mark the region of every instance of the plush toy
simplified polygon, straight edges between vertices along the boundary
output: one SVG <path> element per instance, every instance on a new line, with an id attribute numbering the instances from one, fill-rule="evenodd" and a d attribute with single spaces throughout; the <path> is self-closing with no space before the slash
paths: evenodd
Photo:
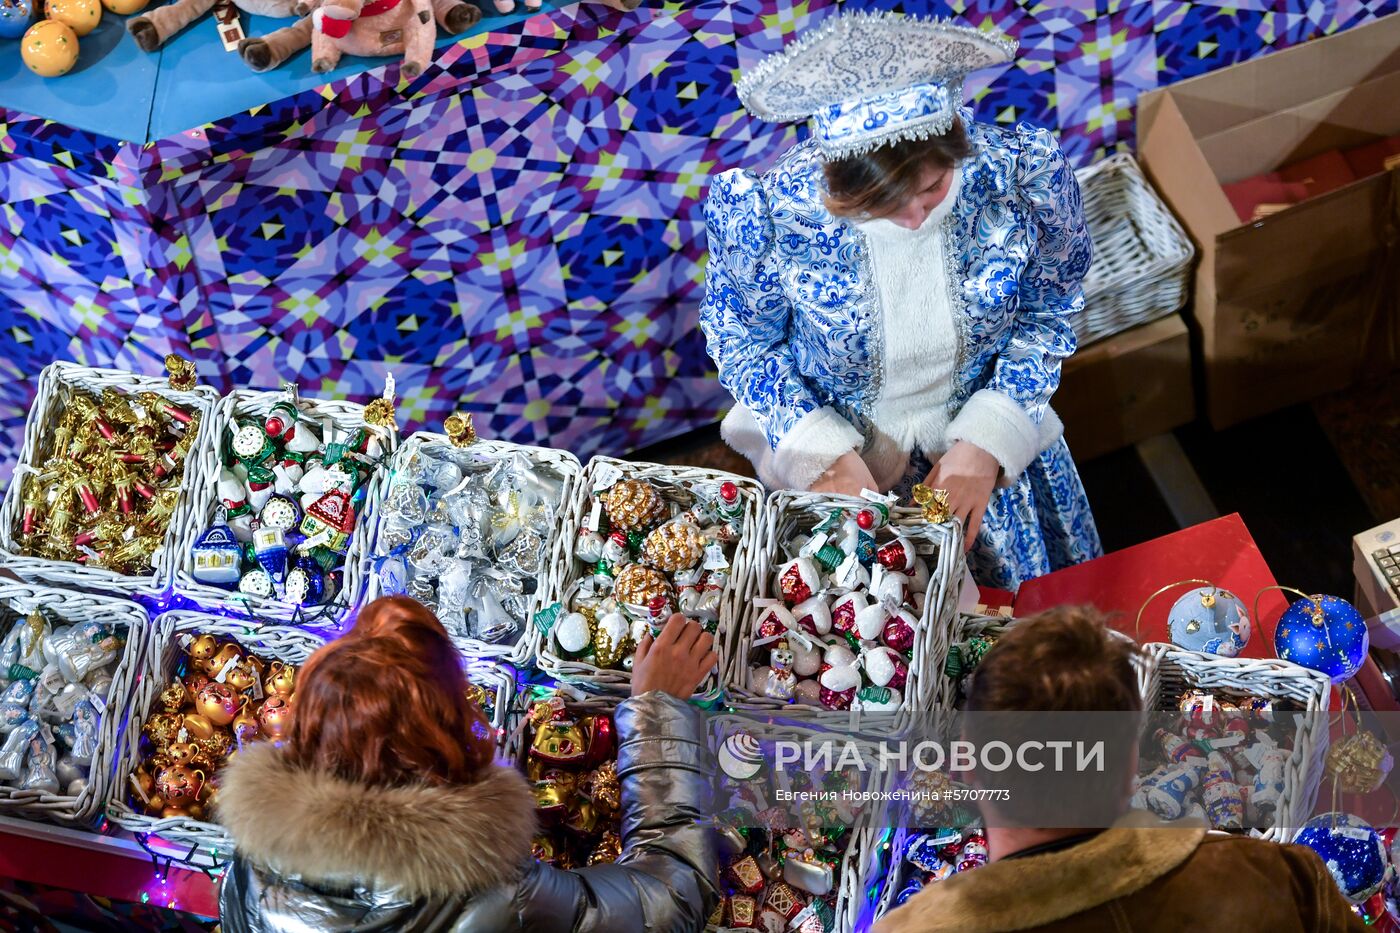
<path id="1" fill-rule="evenodd" d="M 148 11 L 127 21 L 126 27 L 141 49 L 148 52 L 156 51 L 175 34 L 213 9 L 216 0 L 175 0 L 175 2 Z M 297 0 L 235 0 L 237 7 L 249 14 L 282 18 L 295 16 L 294 4 Z"/>
<path id="2" fill-rule="evenodd" d="M 239 52 L 245 63 L 255 72 L 264 72 L 280 65 L 297 52 L 311 45 L 315 28 L 312 15 L 305 15 L 295 23 L 264 36 L 244 39 L 239 43 Z M 480 8 L 465 0 L 431 0 L 431 7 L 438 26 L 449 35 L 459 35 L 479 22 L 482 14 Z M 311 7 L 303 0 L 297 0 L 296 12 L 310 14 Z M 393 54 L 377 52 L 373 54 Z"/>
<path id="3" fill-rule="evenodd" d="M 343 53 L 369 57 L 403 55 L 402 75 L 415 78 L 429 64 L 436 32 L 429 0 L 324 0 L 312 14 L 313 29 L 311 40 L 313 72 L 324 73 L 337 66 Z"/>

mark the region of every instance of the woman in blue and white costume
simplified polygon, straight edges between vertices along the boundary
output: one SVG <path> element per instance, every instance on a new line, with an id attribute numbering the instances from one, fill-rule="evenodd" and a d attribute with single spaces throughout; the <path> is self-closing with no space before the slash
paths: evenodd
<path id="1" fill-rule="evenodd" d="M 866 488 L 906 495 L 916 481 L 948 491 L 951 508 L 966 528 L 973 574 L 979 583 L 1015 591 L 1022 581 L 1101 554 L 1095 522 L 1050 400 L 1059 383 L 1061 364 L 1077 347 L 1070 317 L 1083 306 L 1081 282 L 1092 258 L 1076 179 L 1051 133 L 1024 124 L 1013 129 L 975 123 L 960 101 L 966 73 L 1011 59 L 1014 43 L 976 30 L 894 14 L 835 15 L 739 82 L 738 95 L 752 115 L 777 122 L 811 118 L 812 135 L 761 176 L 735 169 L 714 178 L 705 210 L 710 253 L 701 323 L 723 384 L 738 403 L 722 425 L 725 441 L 750 459 L 768 486 L 856 494 Z"/>

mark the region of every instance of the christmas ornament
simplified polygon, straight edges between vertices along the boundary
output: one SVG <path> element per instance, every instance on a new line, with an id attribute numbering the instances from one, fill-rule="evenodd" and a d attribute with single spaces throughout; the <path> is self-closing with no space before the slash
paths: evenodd
<path id="1" fill-rule="evenodd" d="M 622 480 L 614 485 L 599 498 L 613 527 L 625 531 L 647 529 L 659 523 L 666 515 L 666 505 L 656 487 L 643 480 Z"/>
<path id="2" fill-rule="evenodd" d="M 194 556 L 192 575 L 196 581 L 211 585 L 230 588 L 237 585 L 240 575 L 240 567 L 242 559 L 242 547 L 231 529 L 226 524 L 216 524 L 200 534 L 192 548 Z"/>
<path id="3" fill-rule="evenodd" d="M 652 566 L 660 570 L 672 573 L 690 569 L 700 562 L 704 551 L 704 541 L 700 529 L 690 521 L 676 520 L 660 526 L 648 535 L 642 549 L 643 555 Z"/>
<path id="4" fill-rule="evenodd" d="M 98 0 L 45 0 L 45 15 L 50 20 L 59 22 L 69 26 L 77 37 L 81 38 L 88 35 L 101 21 L 102 7 Z"/>
<path id="5" fill-rule="evenodd" d="M 1314 817 L 1306 822 L 1293 838 L 1293 843 L 1307 846 L 1316 852 L 1346 898 L 1353 904 L 1361 904 L 1381 889 L 1394 872 L 1389 862 L 1380 835 L 1369 825 L 1353 815 L 1335 812 Z"/>
<path id="6" fill-rule="evenodd" d="M 33 21 L 34 9 L 33 0 L 0 0 L 0 39 L 17 39 L 24 35 Z"/>
<path id="7" fill-rule="evenodd" d="M 1336 684 L 1351 678 L 1365 661 L 1369 646 L 1369 636 L 1365 621 L 1351 604 L 1334 596 L 1319 595 L 1305 597 L 1293 603 L 1278 621 L 1275 633 L 1275 649 L 1280 658 L 1324 673 Z"/>
<path id="8" fill-rule="evenodd" d="M 1177 599 L 1168 613 L 1168 630 L 1172 643 L 1187 650 L 1230 657 L 1238 656 L 1247 644 L 1251 633 L 1250 618 L 1243 603 L 1237 596 L 1204 580 L 1186 580 L 1161 588 L 1150 596 L 1138 612 L 1139 630 L 1143 613 L 1151 602 L 1160 595 L 1186 584 L 1205 584 L 1201 588 L 1188 592 Z"/>
<path id="9" fill-rule="evenodd" d="M 618 574 L 613 590 L 615 598 L 622 604 L 634 606 L 645 606 L 655 597 L 675 598 L 671 582 L 660 571 L 641 564 L 630 564 Z"/>
<path id="10" fill-rule="evenodd" d="M 76 63 L 78 56 L 78 37 L 70 27 L 64 23 L 52 20 L 45 20 L 30 26 L 21 39 L 21 56 L 24 62 L 33 72 L 42 77 L 57 77 L 67 73 Z"/>

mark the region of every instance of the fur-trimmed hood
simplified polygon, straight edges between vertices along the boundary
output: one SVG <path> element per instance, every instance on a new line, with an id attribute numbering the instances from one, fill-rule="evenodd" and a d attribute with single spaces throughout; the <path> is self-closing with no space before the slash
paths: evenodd
<path id="1" fill-rule="evenodd" d="M 240 752 L 221 775 L 217 817 L 233 838 L 240 856 L 280 874 L 295 875 L 312 884 L 356 884 L 378 889 L 395 889 L 408 899 L 468 895 L 518 880 L 531 859 L 531 841 L 537 828 L 533 796 L 522 774 L 507 768 L 491 767 L 475 785 L 372 787 L 295 766 L 272 744 L 260 743 Z"/>
<path id="2" fill-rule="evenodd" d="M 1087 841 L 1061 851 L 994 862 L 926 888 L 877 924 L 875 933 L 985 933 L 1031 929 L 1059 921 L 1140 891 L 1189 859 L 1206 836 L 1205 825 L 1196 823 L 1164 824 L 1145 812 L 1132 811 L 1113 827 Z"/>

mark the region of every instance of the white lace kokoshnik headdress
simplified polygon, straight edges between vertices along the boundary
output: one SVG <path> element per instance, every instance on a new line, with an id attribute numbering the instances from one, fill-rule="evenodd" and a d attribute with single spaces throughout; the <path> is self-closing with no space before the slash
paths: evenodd
<path id="1" fill-rule="evenodd" d="M 944 21 L 889 13 L 836 14 L 780 52 L 768 57 L 738 82 L 737 91 L 743 105 L 754 117 L 773 122 L 790 122 L 810 118 L 815 142 L 826 158 L 837 159 L 860 154 L 894 142 L 942 135 L 952 128 L 962 101 L 963 79 L 970 72 L 1012 60 L 1017 44 L 1009 38 Z"/>

